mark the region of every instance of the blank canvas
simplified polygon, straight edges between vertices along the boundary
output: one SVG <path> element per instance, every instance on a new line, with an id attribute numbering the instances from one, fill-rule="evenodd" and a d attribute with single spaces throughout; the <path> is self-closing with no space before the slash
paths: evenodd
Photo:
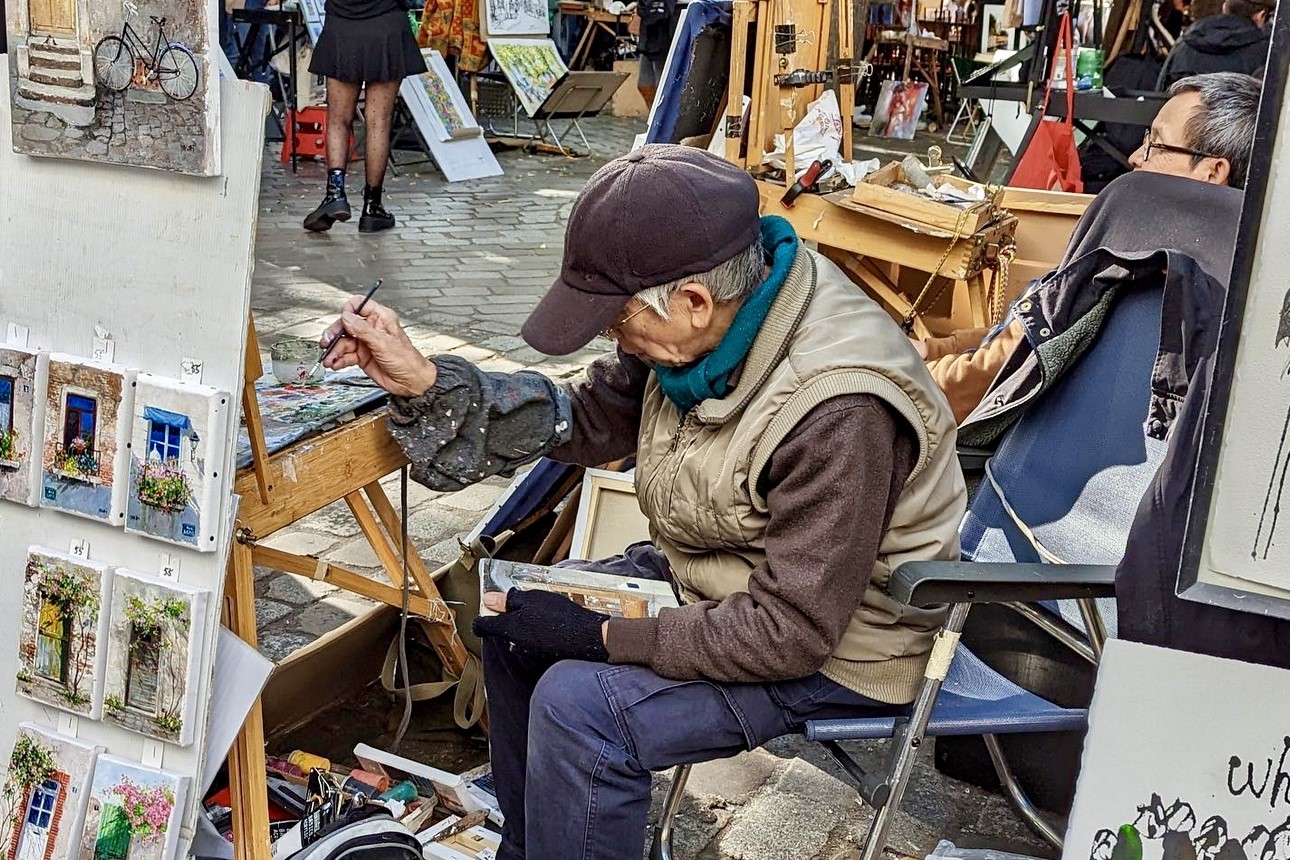
<path id="1" fill-rule="evenodd" d="M 126 531 L 210 553 L 217 550 L 228 480 L 211 452 L 222 453 L 231 403 L 229 394 L 201 384 L 186 383 L 150 374 L 139 374 L 136 381 L 129 451 L 130 474 L 126 505 Z"/>

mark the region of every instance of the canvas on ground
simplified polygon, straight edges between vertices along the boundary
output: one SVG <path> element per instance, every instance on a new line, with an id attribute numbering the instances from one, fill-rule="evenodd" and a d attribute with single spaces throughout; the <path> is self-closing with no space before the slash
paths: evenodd
<path id="1" fill-rule="evenodd" d="M 41 446 L 37 443 L 43 433 L 44 407 L 44 393 L 47 382 L 48 354 L 20 348 L 0 346 L 0 499 L 34 506 L 37 502 L 40 479 Z"/>
<path id="2" fill-rule="evenodd" d="M 12 144 L 16 152 L 153 168 L 207 176 L 219 174 L 218 77 L 215 4 L 169 0 L 5 0 L 12 107 Z"/>
<path id="3" fill-rule="evenodd" d="M 482 131 L 441 55 L 435 50 L 425 49 L 421 52 L 429 70 L 418 76 L 427 97 L 436 137 L 443 142 L 456 138 L 478 136 Z"/>
<path id="4" fill-rule="evenodd" d="M 80 860 L 106 860 L 111 857 L 129 860 L 173 860 L 177 853 L 180 825 L 190 778 L 106 755 L 101 755 L 95 769 L 83 831 L 76 857 Z"/>
<path id="5" fill-rule="evenodd" d="M 130 450 L 130 482 L 127 497 L 126 530 L 207 552 L 216 551 L 222 515 L 221 501 L 227 477 L 221 474 L 223 441 L 226 434 L 230 395 L 207 386 L 186 383 L 141 373 L 136 380 Z"/>
<path id="6" fill-rule="evenodd" d="M 549 39 L 509 39 L 491 38 L 488 43 L 489 48 L 516 93 L 529 116 L 534 116 L 568 71 L 553 41 Z"/>
<path id="7" fill-rule="evenodd" d="M 28 723 L 20 724 L 8 765 L 4 790 L 0 794 L 0 855 L 13 860 L 65 860 L 76 855 L 90 792 L 90 786 L 96 762 L 104 748 Z"/>
<path id="8" fill-rule="evenodd" d="M 548 35 L 550 31 L 547 0 L 483 0 L 483 36 L 491 42 L 493 37 Z"/>
<path id="9" fill-rule="evenodd" d="M 193 691 L 204 629 L 209 592 L 119 568 L 114 572 L 102 719 L 138 733 L 185 746 L 193 741 L 196 703 Z"/>
<path id="10" fill-rule="evenodd" d="M 17 692 L 24 696 L 70 712 L 96 719 L 100 716 L 106 652 L 106 630 L 110 609 L 110 567 L 40 547 L 32 547 L 27 554 L 23 583 L 18 652 Z"/>
<path id="11" fill-rule="evenodd" d="M 1062 855 L 1063 860 L 1175 860 L 1281 860 L 1290 852 L 1290 671 L 1116 640 L 1110 640 L 1100 661 L 1077 788 Z"/>
<path id="12" fill-rule="evenodd" d="M 40 505 L 118 525 L 124 522 L 128 429 L 134 373 L 110 364 L 56 354 L 50 357 L 46 398 Z"/>

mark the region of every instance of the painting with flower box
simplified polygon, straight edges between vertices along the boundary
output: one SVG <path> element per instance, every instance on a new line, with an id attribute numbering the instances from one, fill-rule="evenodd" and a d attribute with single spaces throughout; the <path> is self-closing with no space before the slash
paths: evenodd
<path id="1" fill-rule="evenodd" d="M 130 448 L 130 484 L 127 496 L 126 531 L 208 552 L 218 550 L 222 496 L 226 482 L 220 473 L 221 463 L 208 452 L 222 452 L 231 400 L 228 394 L 203 385 L 182 382 L 148 374 L 137 376 Z"/>
<path id="2" fill-rule="evenodd" d="M 95 770 L 82 837 L 76 857 L 80 860 L 168 860 L 177 854 L 182 811 L 185 805 L 190 778 L 106 755 L 99 757 Z"/>
<path id="3" fill-rule="evenodd" d="M 134 372 L 108 363 L 55 354 L 50 357 L 46 392 L 40 505 L 119 526 L 125 520 L 125 481 L 120 480 L 128 467 L 126 426 L 124 421 L 132 412 Z"/>
<path id="4" fill-rule="evenodd" d="M 90 784 L 97 759 L 104 750 L 99 746 L 62 735 L 30 723 L 19 724 L 0 795 L 0 855 L 18 860 L 61 860 L 75 856 L 88 803 Z"/>
<path id="5" fill-rule="evenodd" d="M 190 692 L 194 687 L 210 592 L 119 568 L 114 571 L 107 643 L 107 660 L 102 719 L 134 732 L 187 747 L 194 740 L 196 701 Z"/>
<path id="6" fill-rule="evenodd" d="M 38 547 L 31 547 L 26 558 L 18 648 L 17 692 L 21 695 L 70 712 L 98 720 L 104 676 L 111 569 L 107 566 Z"/>
<path id="7" fill-rule="evenodd" d="M 47 383 L 48 355 L 37 351 L 8 346 L 0 348 L 0 499 L 36 506 L 40 469 L 39 447 L 35 441 L 41 438 L 44 416 L 44 391 Z"/>

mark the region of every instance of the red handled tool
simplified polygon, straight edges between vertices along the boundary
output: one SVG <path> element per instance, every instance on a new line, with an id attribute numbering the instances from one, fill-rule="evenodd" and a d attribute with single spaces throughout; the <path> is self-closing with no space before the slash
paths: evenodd
<path id="1" fill-rule="evenodd" d="M 786 208 L 791 208 L 801 194 L 815 187 L 820 177 L 833 167 L 833 162 L 829 160 L 814 160 L 804 173 L 787 191 L 781 198 L 780 203 Z"/>

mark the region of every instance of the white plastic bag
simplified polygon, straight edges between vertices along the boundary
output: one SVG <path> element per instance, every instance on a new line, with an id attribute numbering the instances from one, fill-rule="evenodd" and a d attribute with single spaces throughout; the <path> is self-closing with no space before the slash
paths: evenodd
<path id="1" fill-rule="evenodd" d="M 854 163 L 843 159 L 839 152 L 842 140 L 842 121 L 836 94 L 831 90 L 825 90 L 819 99 L 809 104 L 805 115 L 793 130 L 794 162 L 795 178 L 800 178 L 815 160 L 829 160 L 833 162 L 834 169 L 853 185 L 880 166 L 877 159 Z M 785 169 L 785 135 L 777 134 L 774 138 L 775 148 L 764 156 L 763 161 L 779 169 Z M 822 179 L 830 174 L 824 173 Z"/>
<path id="2" fill-rule="evenodd" d="M 1036 860 L 1036 858 L 992 849 L 974 849 L 958 848 L 951 842 L 947 840 L 940 840 L 932 853 L 926 856 L 926 860 Z"/>

